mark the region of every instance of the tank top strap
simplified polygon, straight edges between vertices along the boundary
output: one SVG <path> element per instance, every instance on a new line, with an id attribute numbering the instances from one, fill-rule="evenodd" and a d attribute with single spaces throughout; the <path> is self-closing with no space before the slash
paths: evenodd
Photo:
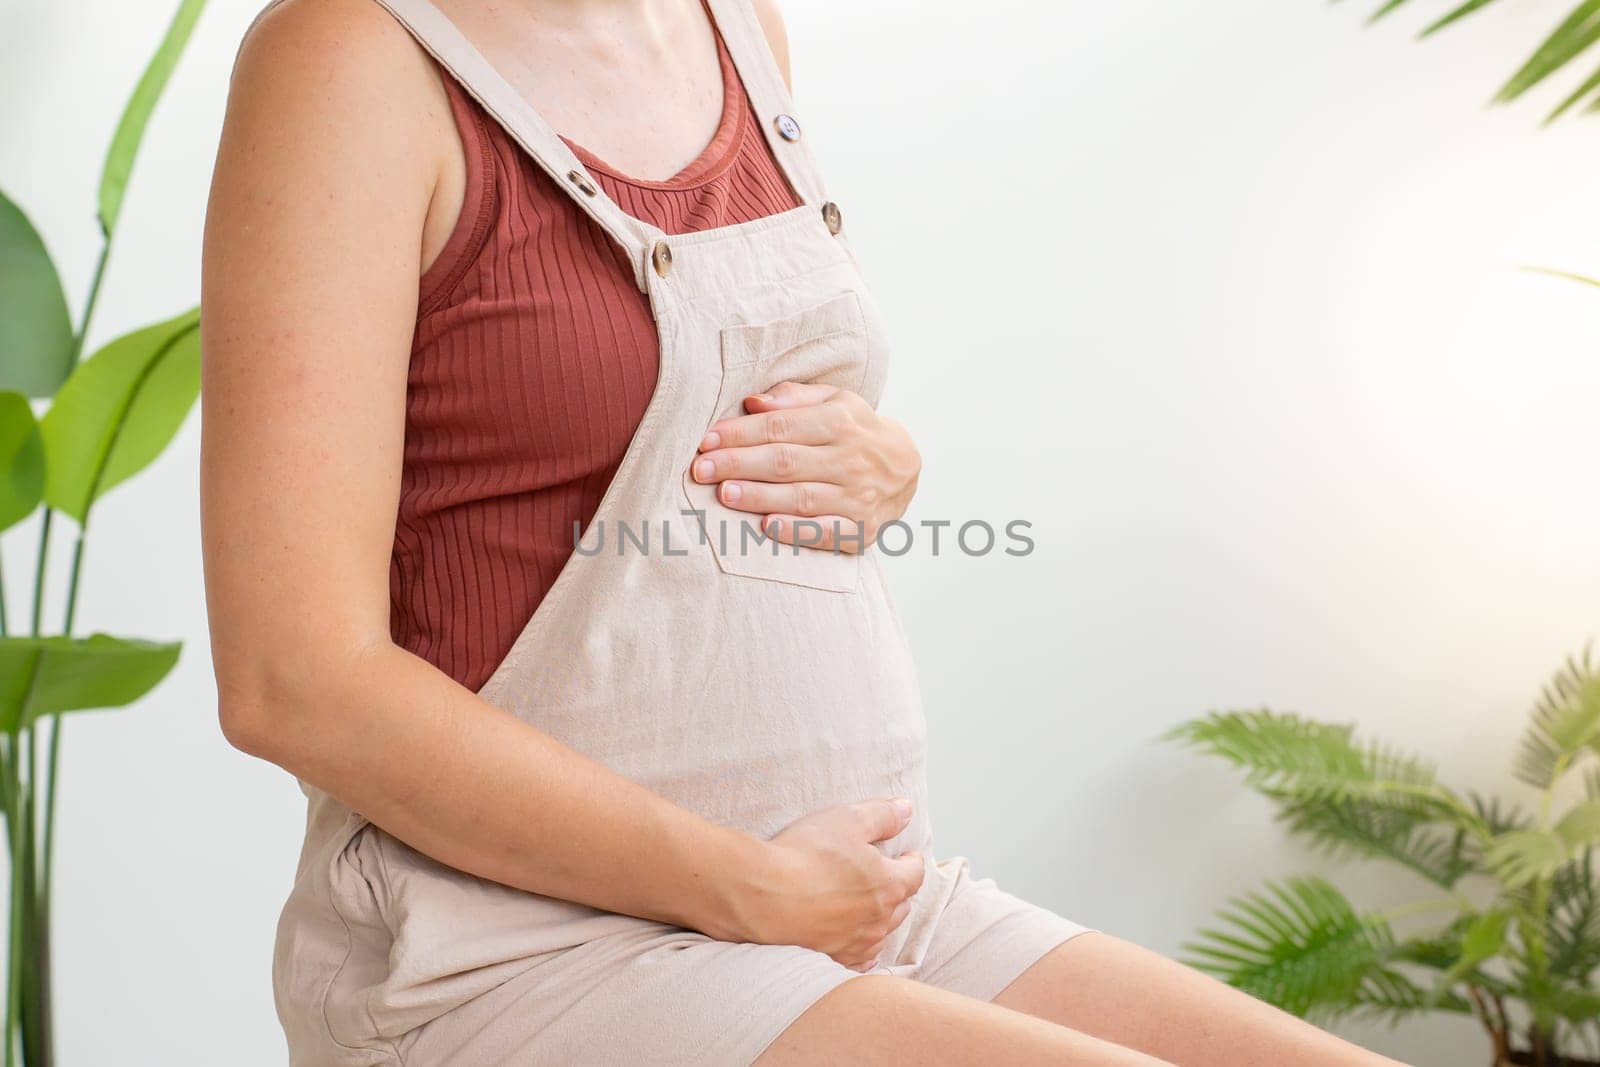
<path id="1" fill-rule="evenodd" d="M 375 0 L 399 22 L 459 85 L 483 107 L 542 169 L 627 253 L 638 289 L 648 291 L 645 273 L 650 247 L 663 235 L 655 226 L 627 214 L 603 192 L 565 141 L 554 132 L 527 100 L 502 77 L 476 47 L 430 0 Z"/>
<path id="2" fill-rule="evenodd" d="M 799 121 L 786 82 L 773 54 L 766 33 L 750 0 L 705 0 L 737 69 L 768 144 L 797 195 L 807 204 L 821 205 L 827 198 L 821 174 Z"/>

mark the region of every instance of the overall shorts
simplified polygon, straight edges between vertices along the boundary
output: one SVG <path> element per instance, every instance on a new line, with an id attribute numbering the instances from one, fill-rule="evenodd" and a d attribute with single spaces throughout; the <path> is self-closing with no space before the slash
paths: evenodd
<path id="1" fill-rule="evenodd" d="M 742 411 L 742 399 L 785 380 L 838 384 L 877 404 L 887 369 L 885 330 L 749 0 L 710 0 L 708 5 L 799 206 L 755 221 L 670 237 L 612 203 L 565 143 L 429 0 L 378 0 L 624 251 L 659 329 L 659 379 L 651 402 L 578 548 L 480 694 L 564 743 L 705 818 L 767 838 L 798 817 L 837 804 L 904 794 L 916 812 L 904 832 L 878 846 L 891 856 L 913 848 L 925 856 L 926 876 L 909 916 L 887 941 L 876 969 L 989 1000 L 1048 951 L 1085 928 L 970 875 L 964 857 L 934 858 L 925 777 L 925 723 L 911 654 L 875 551 L 849 555 L 746 538 L 748 516 L 725 509 L 687 470 L 710 423 Z M 822 995 L 860 974 L 804 947 L 721 942 L 694 931 L 520 891 L 454 870 L 416 851 L 309 785 L 306 837 L 294 884 L 279 923 L 274 962 L 275 998 L 294 1065 L 747 1064 Z"/>

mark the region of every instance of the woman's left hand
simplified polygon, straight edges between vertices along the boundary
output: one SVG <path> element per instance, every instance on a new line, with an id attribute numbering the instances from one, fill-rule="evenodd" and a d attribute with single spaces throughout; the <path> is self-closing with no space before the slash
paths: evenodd
<path id="1" fill-rule="evenodd" d="M 694 480 L 704 484 L 718 484 L 718 500 L 729 508 L 765 516 L 761 526 L 768 536 L 785 543 L 859 553 L 874 542 L 880 527 L 903 516 L 915 491 L 921 465 L 920 456 L 904 426 L 881 416 L 859 395 L 837 387 L 784 381 L 766 393 L 745 398 L 746 415 L 719 420 L 709 428 L 691 468 Z"/>

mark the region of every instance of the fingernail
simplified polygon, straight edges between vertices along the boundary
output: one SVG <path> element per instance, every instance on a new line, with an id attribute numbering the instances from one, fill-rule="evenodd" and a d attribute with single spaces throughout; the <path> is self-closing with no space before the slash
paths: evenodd
<path id="1" fill-rule="evenodd" d="M 741 498 L 742 492 L 740 485 L 735 482 L 726 482 L 723 487 L 723 496 L 724 502 L 730 504 L 735 503 Z"/>
<path id="2" fill-rule="evenodd" d="M 754 395 L 750 398 L 765 403 L 770 403 L 774 401 L 774 397 L 770 394 L 764 393 Z"/>
<path id="3" fill-rule="evenodd" d="M 700 451 L 706 451 L 720 447 L 720 435 L 713 431 L 706 434 L 700 445 Z"/>
<path id="4" fill-rule="evenodd" d="M 695 465 L 695 476 L 698 480 L 703 482 L 711 480 L 714 474 L 714 464 L 708 460 L 700 460 Z"/>
<path id="5" fill-rule="evenodd" d="M 897 815 L 902 818 L 909 818 L 912 812 L 912 803 L 909 798 L 903 797 L 895 797 L 891 802 Z"/>

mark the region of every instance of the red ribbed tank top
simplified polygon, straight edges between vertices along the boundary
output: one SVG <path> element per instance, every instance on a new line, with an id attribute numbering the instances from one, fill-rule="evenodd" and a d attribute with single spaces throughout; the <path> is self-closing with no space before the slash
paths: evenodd
<path id="1" fill-rule="evenodd" d="M 637 289 L 624 254 L 457 84 L 444 76 L 466 157 L 466 191 L 458 223 L 423 279 L 408 376 L 403 467 L 390 577 L 392 638 L 469 688 L 480 689 L 512 645 L 574 549 L 574 528 L 591 520 L 652 395 L 657 379 L 658 340 L 647 296 Z M 719 127 L 702 154 L 666 182 L 631 179 L 567 141 L 605 191 L 625 211 L 672 234 L 741 223 L 797 206 L 798 201 L 770 152 L 728 50 L 717 33 L 724 99 Z"/>

